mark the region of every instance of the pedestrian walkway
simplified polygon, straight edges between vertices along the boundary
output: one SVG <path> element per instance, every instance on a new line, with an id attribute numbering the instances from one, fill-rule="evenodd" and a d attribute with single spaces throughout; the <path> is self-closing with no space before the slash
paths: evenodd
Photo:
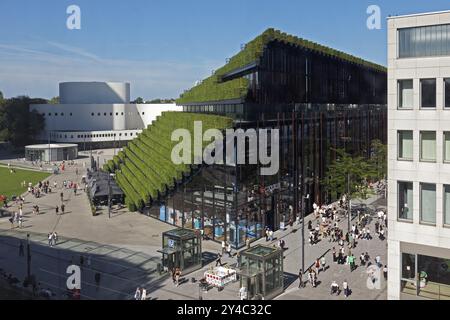
<path id="1" fill-rule="evenodd" d="M 130 299 L 136 286 L 144 286 L 164 279 L 165 275 L 158 272 L 159 256 L 153 256 L 123 248 L 70 238 L 60 237 L 55 247 L 49 247 L 46 234 L 30 233 L 31 272 L 36 276 L 41 288 L 47 288 L 55 294 L 54 299 L 61 299 L 65 297 L 67 276 L 66 270 L 69 265 L 74 264 L 81 266 L 81 294 L 83 299 Z M 22 281 L 26 278 L 27 250 L 27 235 L 23 233 L 18 233 L 12 230 L 2 230 L 0 234 L 0 261 L 0 266 L 6 273 L 10 273 Z M 94 279 L 97 272 L 101 275 L 101 283 L 97 286 Z M 25 255 L 20 255 L 20 240 L 25 248 Z"/>

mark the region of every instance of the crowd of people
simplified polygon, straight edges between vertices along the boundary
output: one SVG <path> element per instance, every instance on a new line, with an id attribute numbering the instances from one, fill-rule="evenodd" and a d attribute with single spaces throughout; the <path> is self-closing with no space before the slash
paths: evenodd
<path id="1" fill-rule="evenodd" d="M 375 233 L 382 242 L 385 238 L 387 228 L 387 216 L 384 210 L 378 210 L 375 215 L 367 210 L 363 212 L 357 209 L 357 217 L 356 221 L 346 233 L 338 224 L 347 215 L 349 203 L 345 195 L 335 204 L 318 206 L 317 204 L 313 204 L 314 215 L 312 220 L 309 220 L 307 227 L 309 231 L 309 244 L 312 246 L 326 239 L 332 244 L 331 252 L 333 263 L 340 265 L 348 265 L 351 273 L 357 268 L 357 259 L 353 251 L 357 248 L 359 240 L 369 241 L 373 239 L 371 231 L 371 224 L 375 218 Z M 299 279 L 299 288 L 305 287 L 308 281 L 313 288 L 317 287 L 319 274 L 327 269 L 325 255 L 316 260 L 305 272 L 300 269 L 298 277 Z M 382 264 L 379 254 L 372 260 L 368 252 L 363 252 L 359 258 L 359 262 L 360 266 L 369 267 L 374 264 L 383 272 L 384 278 L 387 279 L 387 266 Z M 339 285 L 336 281 L 332 281 L 331 286 L 331 294 L 339 294 L 341 291 Z M 342 284 L 345 298 L 350 295 L 349 283 L 345 280 Z M 370 273 L 369 277 L 373 280 L 374 274 Z M 303 277 L 306 273 L 307 278 L 306 282 Z M 313 224 L 315 220 L 316 225 Z"/>

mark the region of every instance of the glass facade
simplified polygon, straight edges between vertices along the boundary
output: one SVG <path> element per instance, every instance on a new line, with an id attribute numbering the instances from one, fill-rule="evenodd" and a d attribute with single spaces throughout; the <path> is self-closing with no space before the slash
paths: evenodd
<path id="1" fill-rule="evenodd" d="M 398 182 L 398 215 L 399 219 L 412 221 L 413 217 L 413 182 Z"/>
<path id="2" fill-rule="evenodd" d="M 401 276 L 401 291 L 403 294 L 419 296 L 427 299 L 440 300 L 450 300 L 450 259 L 425 255 L 408 253 L 402 253 L 401 258 L 402 273 Z"/>
<path id="3" fill-rule="evenodd" d="M 318 106 L 311 110 L 306 107 L 301 111 L 294 113 L 280 113 L 276 120 L 252 122 L 235 122 L 235 127 L 244 129 L 252 128 L 279 129 L 279 171 L 273 176 L 264 176 L 259 174 L 261 166 L 252 164 L 226 165 L 214 164 L 200 168 L 180 187 L 165 199 L 158 202 L 148 209 L 148 214 L 169 224 L 200 231 L 205 239 L 230 242 L 233 247 L 238 248 L 244 247 L 247 239 L 251 242 L 262 237 L 265 227 L 275 230 L 296 220 L 302 211 L 302 205 L 299 194 L 303 192 L 310 195 L 310 199 L 303 202 L 306 212 L 311 212 L 312 203 L 327 203 L 341 196 L 332 191 L 325 190 L 320 182 L 325 176 L 327 166 L 334 161 L 336 154 L 335 149 L 343 148 L 353 154 L 358 153 L 366 157 L 372 140 L 377 139 L 386 142 L 386 126 L 385 109 L 363 106 L 331 109 L 327 106 Z M 303 172 L 305 178 L 303 191 L 300 187 L 296 192 L 294 186 L 295 172 Z"/>
<path id="4" fill-rule="evenodd" d="M 450 24 L 442 24 L 444 25 L 421 26 L 422 27 L 403 28 L 398 30 L 398 58 L 414 58 L 421 57 L 444 56 L 450 55 Z"/>
<path id="5" fill-rule="evenodd" d="M 240 287 L 244 287 L 248 289 L 249 299 L 256 298 L 256 296 L 266 299 L 270 299 L 284 291 L 283 270 L 283 249 L 259 245 L 256 246 L 241 252 L 241 259 L 238 273 L 240 277 Z"/>
<path id="6" fill-rule="evenodd" d="M 401 160 L 413 160 L 413 131 L 398 131 L 398 159 Z"/>
<path id="7" fill-rule="evenodd" d="M 436 184 L 421 183 L 420 186 L 420 222 L 435 224 L 436 222 Z"/>
<path id="8" fill-rule="evenodd" d="M 162 249 L 158 251 L 162 254 L 162 265 L 169 270 L 173 270 L 175 268 L 180 268 L 183 273 L 185 274 L 201 268 L 202 264 L 202 260 L 201 239 L 199 233 L 188 229 L 176 229 L 168 231 L 162 233 Z"/>

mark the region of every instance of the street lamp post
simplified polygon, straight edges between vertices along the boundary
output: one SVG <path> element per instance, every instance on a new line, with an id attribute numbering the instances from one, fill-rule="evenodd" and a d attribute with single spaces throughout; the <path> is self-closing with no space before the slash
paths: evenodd
<path id="1" fill-rule="evenodd" d="M 111 201 L 110 183 L 110 174 L 108 174 L 108 217 L 111 218 L 111 209 L 110 211 L 111 205 L 110 203 Z"/>
<path id="2" fill-rule="evenodd" d="M 347 185 L 348 209 L 348 232 L 350 232 L 351 216 L 351 205 L 350 188 L 350 173 L 348 173 L 347 176 Z"/>
<path id="3" fill-rule="evenodd" d="M 302 194 L 302 236 L 302 241 L 301 246 L 302 244 L 302 271 L 304 274 L 305 270 L 305 228 L 304 222 L 305 216 L 305 210 L 306 212 L 305 203 L 304 199 L 309 199 L 309 194 L 306 195 Z"/>

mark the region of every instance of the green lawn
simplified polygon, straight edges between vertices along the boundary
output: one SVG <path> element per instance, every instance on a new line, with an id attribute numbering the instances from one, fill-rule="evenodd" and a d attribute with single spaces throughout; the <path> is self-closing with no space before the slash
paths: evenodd
<path id="1" fill-rule="evenodd" d="M 34 185 L 50 176 L 50 173 L 31 171 L 27 170 L 23 170 L 15 168 L 16 173 L 11 173 L 7 167 L 0 167 L 0 195 L 6 195 L 9 200 L 12 195 L 20 195 L 26 191 L 28 187 L 21 187 L 21 182 L 26 181 L 27 185 L 30 181 Z"/>

